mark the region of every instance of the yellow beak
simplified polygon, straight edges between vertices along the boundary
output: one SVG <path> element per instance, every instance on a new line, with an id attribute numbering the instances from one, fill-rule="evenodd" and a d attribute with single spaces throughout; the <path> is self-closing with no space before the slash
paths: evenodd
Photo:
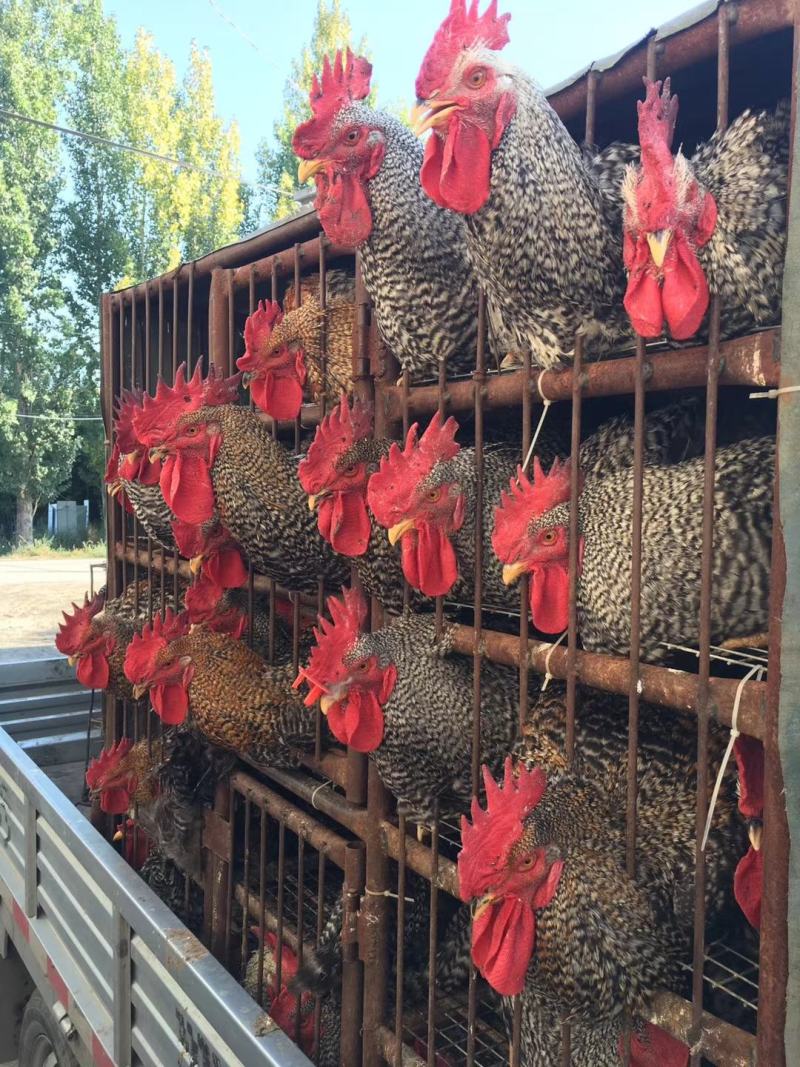
<path id="1" fill-rule="evenodd" d="M 191 558 L 189 562 L 190 570 L 193 575 L 197 575 L 200 571 L 202 566 L 204 557 L 202 555 L 198 555 Z"/>
<path id="2" fill-rule="evenodd" d="M 161 446 L 150 448 L 148 455 L 150 462 L 161 461 L 165 460 L 167 456 L 166 450 Z"/>
<path id="3" fill-rule="evenodd" d="M 327 715 L 330 707 L 336 703 L 336 700 L 332 697 L 328 695 L 323 695 L 320 700 L 320 707 L 323 714 Z"/>
<path id="4" fill-rule="evenodd" d="M 414 527 L 415 519 L 405 519 L 388 529 L 388 538 L 390 545 L 394 546 L 403 535 Z"/>
<path id="5" fill-rule="evenodd" d="M 132 688 L 134 700 L 138 700 L 147 692 L 148 688 L 147 684 L 135 684 Z"/>
<path id="6" fill-rule="evenodd" d="M 78 657 L 74 655 L 68 656 L 68 664 L 70 668 L 74 668 L 78 661 Z"/>
<path id="7" fill-rule="evenodd" d="M 762 846 L 762 842 L 763 826 L 760 824 L 751 824 L 748 825 L 748 834 L 751 845 L 756 851 L 760 851 Z"/>
<path id="8" fill-rule="evenodd" d="M 489 906 L 494 903 L 497 898 L 494 894 L 489 893 L 480 898 L 477 903 L 473 912 L 473 922 L 477 919 L 480 914 Z"/>
<path id="9" fill-rule="evenodd" d="M 323 158 L 308 160 L 300 160 L 298 167 L 298 180 L 300 184 L 304 184 L 309 179 L 327 165 L 329 161 Z"/>
<path id="10" fill-rule="evenodd" d="M 120 829 L 115 832 L 113 836 L 112 841 L 116 843 L 121 841 L 125 838 L 124 830 Z"/>
<path id="11" fill-rule="evenodd" d="M 317 502 L 317 496 L 313 495 L 308 495 L 308 507 L 311 512 L 315 510 Z"/>
<path id="12" fill-rule="evenodd" d="M 526 571 L 528 566 L 523 562 L 516 562 L 516 563 L 504 565 L 502 572 L 502 580 L 505 586 L 511 585 L 519 579 Z"/>
<path id="13" fill-rule="evenodd" d="M 439 100 L 431 98 L 419 104 L 412 109 L 410 120 L 412 131 L 416 136 L 420 136 L 429 129 L 443 124 L 448 121 L 452 113 L 462 108 L 455 101 L 443 99 Z"/>
<path id="14" fill-rule="evenodd" d="M 663 264 L 673 232 L 671 228 L 646 234 L 647 240 L 653 260 L 656 266 L 660 268 Z"/>

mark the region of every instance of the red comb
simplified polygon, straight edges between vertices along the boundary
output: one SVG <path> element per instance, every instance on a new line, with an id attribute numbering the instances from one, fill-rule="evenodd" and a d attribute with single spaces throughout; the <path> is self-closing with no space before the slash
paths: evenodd
<path id="1" fill-rule="evenodd" d="M 134 414 L 142 407 L 143 399 L 143 394 L 141 390 L 123 390 L 116 406 L 114 425 L 115 435 L 115 444 L 123 454 L 134 451 L 139 445 L 134 424 Z"/>
<path id="2" fill-rule="evenodd" d="M 199 361 L 191 377 L 187 382 L 184 363 L 179 366 L 172 387 L 159 378 L 155 396 L 144 395 L 142 407 L 133 413 L 133 424 L 139 441 L 145 446 L 159 444 L 164 432 L 174 426 L 182 415 L 195 411 L 204 406 L 217 406 L 236 402 L 241 374 L 236 374 L 228 378 L 218 373 L 212 364 L 204 380 Z"/>
<path id="3" fill-rule="evenodd" d="M 191 624 L 204 624 L 214 632 L 227 633 L 237 639 L 241 637 L 247 625 L 247 620 L 244 614 L 234 606 L 222 611 L 220 603 L 224 592 L 223 588 L 211 579 L 204 575 L 186 591 L 184 600 Z"/>
<path id="4" fill-rule="evenodd" d="M 313 633 L 316 644 L 310 654 L 308 666 L 300 670 L 294 683 L 296 689 L 304 680 L 311 687 L 304 704 L 310 706 L 326 693 L 329 687 L 347 672 L 343 661 L 344 657 L 356 641 L 367 616 L 367 603 L 361 592 L 354 588 L 343 588 L 341 600 L 331 595 L 326 602 L 330 620 L 318 616 L 319 626 L 314 628 Z"/>
<path id="5" fill-rule="evenodd" d="M 473 798 L 471 807 L 472 825 L 464 815 L 461 819 L 461 832 L 462 848 L 458 858 L 459 889 L 462 899 L 467 901 L 484 892 L 487 874 L 497 871 L 494 861 L 511 847 L 522 834 L 523 822 L 539 803 L 545 791 L 547 779 L 544 771 L 537 767 L 530 770 L 518 764 L 516 777 L 512 757 L 508 756 L 505 762 L 503 786 L 496 783 L 487 767 L 482 768 L 487 804 L 485 810 L 481 808 L 477 798 Z"/>
<path id="6" fill-rule="evenodd" d="M 131 793 L 136 789 L 136 778 L 132 774 L 126 782 L 120 781 L 107 789 L 105 787 L 109 773 L 118 768 L 133 746 L 133 741 L 125 736 L 114 746 L 103 749 L 99 755 L 91 761 L 86 772 L 86 783 L 91 790 L 101 790 L 100 806 L 102 810 L 110 814 L 124 814 L 130 806 Z"/>
<path id="7" fill-rule="evenodd" d="M 262 351 L 268 343 L 273 330 L 283 319 L 283 313 L 279 303 L 268 300 L 263 300 L 258 303 L 256 310 L 249 315 L 245 323 L 244 336 L 246 346 L 244 355 L 237 359 L 237 367 L 243 371 L 252 371 L 257 367 Z"/>
<path id="8" fill-rule="evenodd" d="M 371 435 L 373 423 L 373 404 L 355 398 L 351 407 L 344 393 L 340 403 L 329 412 L 319 425 L 307 455 L 298 467 L 298 476 L 304 491 L 310 494 L 319 492 L 335 473 L 335 466 L 339 457 L 343 455 L 358 441 Z"/>
<path id="9" fill-rule="evenodd" d="M 497 16 L 497 0 L 492 0 L 483 15 L 478 15 L 478 0 L 471 0 L 468 8 L 465 0 L 451 0 L 450 11 L 439 27 L 421 65 L 416 82 L 416 94 L 419 99 L 427 99 L 432 93 L 440 88 L 451 72 L 455 60 L 462 51 L 476 47 L 500 50 L 509 42 L 508 23 L 511 17 L 509 13 Z"/>
<path id="10" fill-rule="evenodd" d="M 646 97 L 644 101 L 637 101 L 639 141 L 642 152 L 642 163 L 644 167 L 668 165 L 672 169 L 672 145 L 677 117 L 679 101 L 677 96 L 672 96 L 670 90 L 670 78 L 665 78 L 662 91 L 662 81 L 651 81 L 645 77 Z"/>
<path id="11" fill-rule="evenodd" d="M 422 436 L 417 440 L 418 424 L 413 424 L 409 429 L 404 448 L 400 449 L 396 443 L 392 445 L 388 455 L 382 458 L 379 469 L 370 480 L 368 488 L 368 503 L 378 522 L 388 528 L 401 520 L 408 510 L 409 495 L 420 482 L 429 475 L 437 463 L 452 459 L 461 449 L 454 439 L 460 425 L 452 416 L 443 422 L 441 413 L 436 412 Z"/>
<path id="12" fill-rule="evenodd" d="M 56 636 L 55 643 L 57 649 L 65 655 L 70 656 L 79 654 L 82 646 L 87 637 L 91 634 L 91 624 L 94 617 L 103 610 L 105 598 L 103 592 L 99 592 L 90 600 L 86 594 L 82 607 L 72 603 L 74 611 L 70 614 L 63 612 L 64 622 L 59 625 L 59 632 Z"/>
<path id="13" fill-rule="evenodd" d="M 765 764 L 764 749 L 762 741 L 740 733 L 734 743 L 734 754 L 738 770 L 739 794 L 738 806 L 741 813 L 745 818 L 759 818 L 763 815 Z"/>
<path id="14" fill-rule="evenodd" d="M 127 679 L 133 684 L 148 682 L 155 669 L 158 654 L 177 638 L 188 633 L 190 625 L 189 617 L 187 611 L 176 614 L 168 607 L 163 620 L 160 616 L 155 616 L 152 622 L 144 626 L 141 635 L 135 634 L 127 649 L 124 664 L 124 672 Z"/>
<path id="15" fill-rule="evenodd" d="M 321 150 L 330 120 L 339 110 L 354 101 L 363 99 L 369 95 L 372 66 L 366 58 L 361 56 L 354 57 L 349 48 L 343 54 L 341 50 L 337 51 L 333 65 L 327 56 L 323 60 L 321 77 L 314 76 L 309 99 L 313 118 L 298 126 L 293 137 L 293 149 L 300 158 L 312 158 Z"/>
<path id="16" fill-rule="evenodd" d="M 516 478 L 510 479 L 509 490 L 501 492 L 500 504 L 495 508 L 492 541 L 493 550 L 501 562 L 510 563 L 516 560 L 529 524 L 542 516 L 555 506 L 570 501 L 570 471 L 568 462 L 554 461 L 548 474 L 544 474 L 539 458 L 534 456 L 533 467 L 533 482 L 526 476 L 521 466 L 518 466 Z"/>

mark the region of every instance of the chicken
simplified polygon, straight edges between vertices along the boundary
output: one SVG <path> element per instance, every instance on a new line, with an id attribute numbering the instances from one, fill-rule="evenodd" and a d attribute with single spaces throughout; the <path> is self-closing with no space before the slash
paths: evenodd
<path id="1" fill-rule="evenodd" d="M 618 194 L 602 172 L 609 165 L 618 170 L 620 157 L 635 158 L 635 149 L 616 145 L 592 157 L 577 146 L 538 85 L 525 73 L 496 55 L 509 41 L 507 14 L 498 17 L 496 0 L 479 17 L 477 1 L 451 0 L 450 11 L 435 34 L 416 78 L 418 133 L 433 130 L 426 142 L 420 176 L 421 186 L 435 203 L 464 217 L 465 254 L 487 293 L 490 322 L 518 350 L 530 349 L 534 364 L 547 369 L 571 358 L 579 330 L 587 340 L 587 355 L 596 355 L 631 335 L 622 305 L 625 281 L 621 258 L 621 217 Z"/>
<path id="2" fill-rule="evenodd" d="M 178 729 L 156 743 L 143 739 L 135 743 L 130 738 L 123 738 L 115 745 L 103 750 L 87 769 L 86 779 L 91 796 L 98 798 L 102 811 L 115 815 L 131 813 L 141 833 L 151 840 L 163 855 L 197 878 L 201 876 L 203 811 L 212 805 L 216 783 L 230 770 L 233 760 L 229 754 L 208 744 L 190 731 Z"/>
<path id="3" fill-rule="evenodd" d="M 767 630 L 775 438 L 762 437 L 720 447 L 716 454 L 711 635 L 712 643 Z M 645 661 L 658 662 L 667 657 L 666 642 L 698 643 L 704 461 L 699 457 L 663 467 L 648 466 L 644 472 L 641 621 L 641 655 Z M 509 583 L 530 572 L 530 610 L 535 627 L 546 633 L 559 633 L 568 626 L 568 556 L 570 479 L 568 466 L 555 462 L 546 476 L 536 459 L 532 481 L 519 471 L 496 511 L 492 542 L 497 557 L 504 563 L 503 580 Z M 631 530 L 633 502 L 633 472 L 623 469 L 604 476 L 586 476 L 579 494 L 580 571 L 577 586 L 578 630 L 584 649 L 627 655 L 630 639 Z"/>
<path id="4" fill-rule="evenodd" d="M 333 243 L 360 249 L 364 283 L 373 303 L 375 320 L 383 340 L 414 379 L 437 374 L 439 362 L 446 359 L 449 373 L 472 370 L 476 360 L 478 286 L 463 250 L 463 222 L 456 216 L 440 209 L 426 197 L 418 181 L 423 152 L 417 139 L 399 120 L 362 102 L 368 94 L 372 67 L 364 57 L 355 57 L 349 52 L 338 52 L 332 67 L 326 57 L 320 79 L 315 78 L 310 98 L 312 118 L 296 128 L 292 146 L 300 160 L 299 175 L 301 183 L 314 176 L 317 189 L 316 207 L 325 232 Z"/>
<path id="5" fill-rule="evenodd" d="M 458 860 L 459 889 L 464 902 L 473 901 L 472 958 L 491 986 L 506 998 L 522 993 L 522 1031 L 521 1064 L 542 1065 L 558 1062 L 559 1021 L 570 1021 L 572 1034 L 572 1060 L 575 1067 L 617 1067 L 625 1019 L 632 1019 L 634 1057 L 644 1045 L 658 1050 L 663 1064 L 686 1064 L 687 1047 L 672 1045 L 659 1031 L 642 1023 L 652 996 L 658 988 L 674 986 L 679 939 L 672 923 L 654 908 L 647 887 L 629 878 L 624 867 L 624 823 L 602 789 L 592 781 L 570 773 L 547 774 L 540 768 L 515 767 L 509 755 L 502 786 L 484 769 L 486 810 L 474 801 L 471 822 L 462 818 L 462 847 Z"/>
<path id="6" fill-rule="evenodd" d="M 624 218 L 624 261 L 629 274 L 624 303 L 634 329 L 645 337 L 661 337 L 666 322 L 670 337 L 682 342 L 697 333 L 706 315 L 710 292 L 721 297 L 721 331 L 725 337 L 779 320 L 786 235 L 786 203 L 789 138 L 789 106 L 784 101 L 775 112 L 743 112 L 722 132 L 717 132 L 687 160 L 680 149 L 673 157 L 672 146 L 679 99 L 671 95 L 669 78 L 663 84 L 645 79 L 646 100 L 638 103 L 641 164 L 630 167 L 623 184 Z"/>
<path id="7" fill-rule="evenodd" d="M 164 619 L 157 617 L 133 638 L 125 657 L 124 670 L 137 698 L 148 692 L 153 709 L 167 726 L 187 721 L 210 742 L 266 764 L 296 765 L 296 747 L 314 742 L 314 718 L 291 688 L 292 672 L 288 665 L 270 666 L 242 641 L 203 626 L 191 628 L 187 614 L 176 615 L 168 610 Z"/>
<path id="8" fill-rule="evenodd" d="M 73 613 L 63 612 L 64 619 L 55 638 L 55 646 L 62 654 L 67 655 L 71 666 L 77 666 L 77 678 L 86 688 L 108 690 L 120 699 L 133 699 L 131 687 L 124 675 L 123 667 L 125 652 L 134 634 L 140 630 L 145 621 L 148 594 L 147 583 L 143 581 L 137 585 L 130 584 L 121 596 L 107 601 L 102 590 L 90 600 L 87 593 L 82 606 L 72 603 Z M 183 595 L 186 583 L 180 583 L 179 595 Z M 137 591 L 139 610 L 136 611 Z"/>
<path id="9" fill-rule="evenodd" d="M 390 441 L 373 438 L 373 406 L 357 399 L 350 405 L 344 395 L 340 402 L 322 421 L 307 454 L 298 467 L 298 476 L 303 489 L 308 495 L 308 507 L 317 512 L 319 533 L 335 551 L 352 559 L 364 591 L 392 610 L 401 611 L 403 604 L 403 576 L 398 549 L 389 543 L 384 533 L 367 510 L 367 484 L 383 456 L 389 452 Z"/>
<path id="10" fill-rule="evenodd" d="M 157 849 L 152 849 L 139 871 L 139 875 L 181 922 L 194 934 L 199 937 L 203 929 L 204 907 L 203 892 L 189 878 L 187 902 L 187 876 L 176 864 Z"/>
<path id="11" fill-rule="evenodd" d="M 217 519 L 213 518 L 202 524 L 194 525 L 174 520 L 172 526 L 176 544 L 181 555 L 189 559 L 192 573 L 208 579 L 223 589 L 237 589 L 248 581 L 247 566 L 240 547 Z"/>
<path id="12" fill-rule="evenodd" d="M 354 278 L 342 270 L 332 270 L 326 273 L 326 308 L 321 308 L 318 288 L 301 285 L 302 305 L 282 310 L 276 302 L 262 301 L 245 323 L 245 354 L 237 359 L 237 367 L 247 375 L 253 401 L 260 409 L 277 419 L 293 419 L 299 414 L 305 385 L 309 385 L 312 398 L 318 400 L 324 395 L 327 402 L 334 402 L 341 391 L 350 392 L 352 388 L 352 347 L 355 304 Z"/>
<path id="13" fill-rule="evenodd" d="M 448 658 L 449 642 L 447 629 L 438 640 L 431 616 L 405 615 L 373 633 L 362 632 L 368 606 L 356 589 L 345 589 L 341 599 L 328 597 L 328 609 L 332 621 L 321 619 L 307 666 L 300 670 L 294 685 L 305 681 L 310 689 L 305 702 L 310 706 L 318 700 L 336 739 L 360 751 L 369 753 L 383 781 L 399 800 L 399 809 L 425 820 L 432 818 L 436 801 L 440 799 L 442 811 L 465 810 L 471 794 L 472 702 L 473 665 L 460 657 Z M 488 662 L 482 663 L 481 758 L 494 765 L 501 761 L 517 733 L 518 685 L 516 671 Z"/>
<path id="14" fill-rule="evenodd" d="M 319 578 L 330 584 L 340 584 L 348 577 L 349 567 L 318 534 L 314 515 L 308 509 L 306 498 L 297 481 L 297 465 L 285 449 L 274 441 L 258 416 L 243 406 L 226 405 L 203 408 L 185 415 L 168 427 L 156 415 L 154 427 L 143 428 L 141 438 L 164 457 L 160 484 L 166 501 L 181 521 L 201 525 L 216 515 L 242 548 L 255 568 L 292 590 L 316 593 Z"/>
<path id="15" fill-rule="evenodd" d="M 309 1056 L 313 1055 L 314 1037 L 314 997 L 306 991 L 299 996 L 300 1021 L 299 1032 L 297 1016 L 298 996 L 290 990 L 290 985 L 297 974 L 299 963 L 297 955 L 287 943 L 282 944 L 280 985 L 278 985 L 277 960 L 277 935 L 271 931 L 266 931 L 263 948 L 254 949 L 248 960 L 243 982 L 244 988 L 257 1003 L 266 1010 L 282 1030 Z M 320 1023 L 320 1043 L 324 1044 L 330 1036 L 330 1029 L 335 1028 L 338 1036 L 339 1022 L 331 1017 L 331 1013 L 324 1011 Z M 338 1066 L 338 1039 L 335 1044 L 336 1058 L 314 1061 L 333 1067 Z M 257 926 L 250 929 L 261 942 L 261 932 Z"/>
<path id="16" fill-rule="evenodd" d="M 459 425 L 452 416 L 445 423 L 437 413 L 418 440 L 416 423 L 409 431 L 403 451 L 397 444 L 381 459 L 380 470 L 370 478 L 367 494 L 368 503 L 378 523 L 387 528 L 390 544 L 400 540 L 404 575 L 410 584 L 428 596 L 449 595 L 455 600 L 472 602 L 475 570 L 475 505 L 477 492 L 474 448 L 461 448 L 454 440 Z M 484 606 L 514 612 L 519 611 L 519 594 L 504 584 L 502 570 L 491 546 L 492 514 L 510 473 L 521 457 L 519 451 L 507 445 L 491 445 L 484 448 L 483 581 Z M 698 409 L 695 400 L 683 401 L 652 414 L 647 424 L 644 453 L 652 463 L 659 463 L 697 448 Z M 587 471 L 607 472 L 633 465 L 633 422 L 624 415 L 607 421 L 581 445 L 581 456 Z M 563 456 L 568 449 L 567 440 L 546 425 L 536 445 L 539 458 Z"/>
<path id="17" fill-rule="evenodd" d="M 739 811 L 744 819 L 751 845 L 737 865 L 734 882 L 734 890 L 737 902 L 750 924 L 757 930 L 760 926 L 761 902 L 763 886 L 763 860 L 762 843 L 765 765 L 763 744 L 758 740 L 745 735 L 739 735 L 734 742 L 734 751 L 738 772 Z"/>

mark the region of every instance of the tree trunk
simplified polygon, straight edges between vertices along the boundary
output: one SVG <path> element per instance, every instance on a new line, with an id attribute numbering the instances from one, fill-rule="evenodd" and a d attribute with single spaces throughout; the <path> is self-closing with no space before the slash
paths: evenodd
<path id="1" fill-rule="evenodd" d="M 16 521 L 16 545 L 30 544 L 33 540 L 33 516 L 34 510 L 33 501 L 27 490 L 23 488 L 18 493 L 17 498 Z"/>

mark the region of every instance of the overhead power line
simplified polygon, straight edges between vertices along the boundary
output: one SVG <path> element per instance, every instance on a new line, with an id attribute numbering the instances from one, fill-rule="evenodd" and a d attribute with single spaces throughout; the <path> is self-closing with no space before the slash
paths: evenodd
<path id="1" fill-rule="evenodd" d="M 66 416 L 55 414 L 27 414 L 16 412 L 12 415 L 19 419 L 45 420 L 52 421 L 68 422 L 89 421 L 103 421 L 101 416 Z"/>
<path id="2" fill-rule="evenodd" d="M 215 0 L 209 0 L 210 6 L 221 19 L 225 22 L 252 48 L 257 52 L 266 58 L 269 58 L 259 45 L 229 16 Z"/>
<path id="3" fill-rule="evenodd" d="M 30 117 L 8 109 L 0 107 L 0 118 L 24 122 L 34 126 L 55 131 L 61 134 L 70 136 L 167 163 L 178 168 L 203 173 L 213 177 L 220 177 L 219 172 L 211 169 L 196 165 L 171 157 L 145 149 L 129 145 L 98 135 L 76 130 Z"/>

